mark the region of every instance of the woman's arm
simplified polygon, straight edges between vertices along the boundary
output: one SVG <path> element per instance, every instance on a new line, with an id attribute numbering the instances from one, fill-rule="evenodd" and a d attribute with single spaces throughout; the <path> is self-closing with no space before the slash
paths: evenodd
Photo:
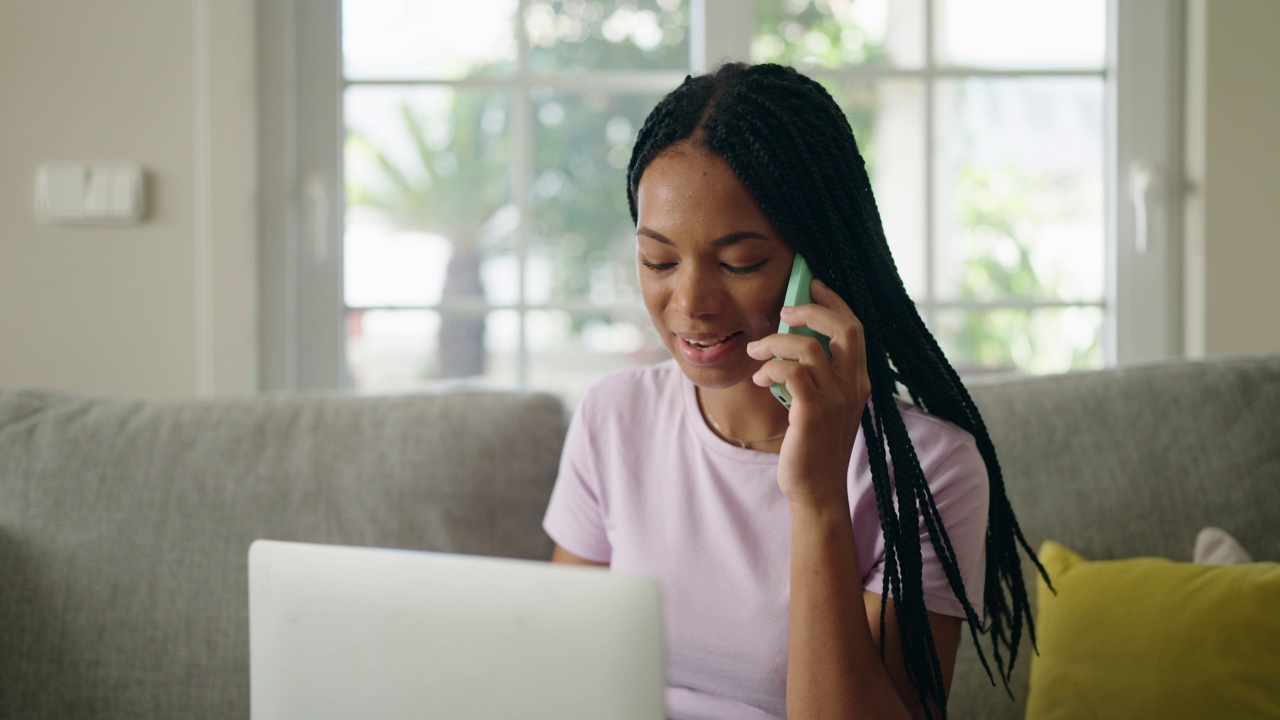
<path id="1" fill-rule="evenodd" d="M 914 688 L 908 680 L 892 600 L 886 610 L 884 661 L 880 657 L 879 619 L 881 595 L 863 590 L 848 508 L 792 505 L 791 609 L 787 685 L 787 712 L 792 720 L 819 718 L 924 718 L 924 712 Z M 960 635 L 960 619 L 928 613 L 943 673 L 945 689 L 949 689 Z M 942 717 L 939 708 L 931 707 L 932 717 Z"/>
<path id="2" fill-rule="evenodd" d="M 902 653 L 901 639 L 894 602 L 889 598 L 885 616 L 885 666 L 896 689 L 915 717 L 920 718 L 925 717 L 918 701 L 918 695 L 908 679 Z M 963 620 L 959 618 L 928 612 L 927 617 L 934 640 L 941 668 L 944 684 L 944 697 L 949 696 L 961 634 Z M 863 590 L 869 628 L 878 648 L 881 642 L 879 627 L 879 617 L 882 598 L 880 594 Z M 931 703 L 930 710 L 934 718 L 941 717 L 941 711 Z"/>
<path id="3" fill-rule="evenodd" d="M 608 563 L 602 563 L 589 560 L 576 555 L 568 551 L 556 544 L 551 558 L 552 563 L 571 564 L 602 567 L 608 567 Z"/>
<path id="4" fill-rule="evenodd" d="M 761 388 L 776 382 L 785 383 L 792 396 L 788 431 L 779 457 L 778 484 L 790 503 L 792 535 L 787 701 L 788 717 L 792 720 L 924 717 L 924 709 L 907 677 L 893 606 L 886 607 L 886 637 L 879 638 L 880 596 L 863 591 L 851 519 L 848 489 L 849 460 L 871 389 L 867 372 L 863 327 L 843 298 L 816 279 L 812 285 L 813 304 L 782 309 L 782 318 L 792 325 L 808 327 L 830 338 L 830 357 L 812 337 L 776 334 L 748 345 L 749 355 L 765 362 L 753 379 Z M 959 621 L 929 615 L 944 679 L 944 691 L 949 686 L 959 634 Z M 880 642 L 885 643 L 884 661 L 880 656 Z"/>

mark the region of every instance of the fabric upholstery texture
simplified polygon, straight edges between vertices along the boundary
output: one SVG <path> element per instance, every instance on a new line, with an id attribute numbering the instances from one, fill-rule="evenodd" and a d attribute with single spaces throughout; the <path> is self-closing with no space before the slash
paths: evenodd
<path id="1" fill-rule="evenodd" d="M 1192 537 L 1207 524 L 1228 530 L 1257 560 L 1280 561 L 1280 355 L 1220 358 L 1044 377 L 968 382 L 970 392 L 981 412 L 997 450 L 1010 500 L 1032 549 L 1052 538 L 1095 560 L 1151 556 L 1190 561 Z M 1016 720 L 1024 717 L 1031 644 L 1024 634 L 1015 667 L 1012 701 L 1000 686 L 991 688 L 966 632 L 962 637 L 949 704 L 950 717 L 965 719 Z M 1035 571 L 1025 560 L 1023 566 L 1029 594 L 1034 594 Z"/>
<path id="2" fill-rule="evenodd" d="M 1280 563 L 1251 563 L 1229 566 L 1201 565 L 1151 558 L 1091 562 L 1062 545 L 1049 540 L 1040 547 L 1040 558 L 1056 582 L 1054 594 L 1040 581 L 1037 596 L 1041 654 L 1033 659 L 1026 720 L 1095 720 L 1155 717 L 1173 720 L 1210 718 L 1280 718 L 1280 571 Z"/>
<path id="3" fill-rule="evenodd" d="M 131 400 L 75 397 L 43 392 L 0 390 L 0 718 L 246 718 L 248 707 L 247 549 L 255 538 L 414 548 L 528 558 L 549 557 L 550 544 L 539 526 L 554 477 L 566 421 L 563 406 L 548 394 L 478 392 L 384 398 L 304 396 L 211 400 Z"/>

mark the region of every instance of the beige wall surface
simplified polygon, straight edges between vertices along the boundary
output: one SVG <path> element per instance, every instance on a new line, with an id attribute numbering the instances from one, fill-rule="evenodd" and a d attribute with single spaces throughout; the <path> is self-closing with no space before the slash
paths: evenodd
<path id="1" fill-rule="evenodd" d="M 0 3 L 0 270 L 0 385 L 41 387 L 108 394 L 183 395 L 253 390 L 254 299 L 252 213 L 252 0 L 43 0 Z M 48 161 L 138 163 L 147 175 L 148 211 L 142 223 L 125 226 L 49 225 L 38 220 L 33 209 L 37 166 Z"/>
<path id="2" fill-rule="evenodd" d="M 1280 1 L 1276 0 L 1194 0 L 1188 5 L 1187 126 L 1186 288 L 1185 335 L 1188 356 L 1280 351 L 1280 140 L 1276 135 L 1280 122 Z"/>

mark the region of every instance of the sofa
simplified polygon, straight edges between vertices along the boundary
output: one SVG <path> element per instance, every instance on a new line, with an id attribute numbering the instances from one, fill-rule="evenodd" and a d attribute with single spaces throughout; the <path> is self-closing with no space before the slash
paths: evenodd
<path id="1" fill-rule="evenodd" d="M 551 395 L 525 391 L 466 390 L 387 397 L 305 394 L 207 399 L 145 399 L 84 396 L 30 389 L 0 388 L 0 718 L 242 718 L 248 716 L 247 548 L 257 538 L 411 548 L 521 558 L 547 558 L 552 547 L 539 524 L 552 485 L 567 421 L 565 406 Z M 1152 555 L 1188 561 L 1196 531 L 1208 524 L 1224 528 L 1259 560 L 1280 560 L 1280 355 L 1190 361 L 1044 377 L 977 380 L 969 384 L 998 450 L 1009 494 L 1032 547 L 1053 538 L 1094 559 Z M 966 641 L 962 646 L 951 696 L 951 718 L 1022 718 L 1031 650 L 1025 641 L 1010 697 L 991 686 Z"/>

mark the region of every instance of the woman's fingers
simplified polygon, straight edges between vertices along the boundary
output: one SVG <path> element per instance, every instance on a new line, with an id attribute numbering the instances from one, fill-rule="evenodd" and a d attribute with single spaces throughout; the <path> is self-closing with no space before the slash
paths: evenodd
<path id="1" fill-rule="evenodd" d="M 842 298 L 819 280 L 815 280 L 811 286 L 814 303 L 782 308 L 781 318 L 793 327 L 806 327 L 829 338 L 831 353 L 831 364 L 841 368 L 857 369 L 865 365 L 865 343 L 862 324 Z M 798 353 L 788 354 L 785 351 L 797 346 L 793 344 L 779 344 L 778 349 L 784 352 L 750 354 L 753 358 L 763 360 L 773 356 L 800 360 L 804 359 Z M 760 342 L 770 341 L 783 337 L 803 337 L 791 335 L 775 335 Z"/>
<path id="2" fill-rule="evenodd" d="M 760 387 L 767 387 L 775 383 L 787 386 L 793 397 L 807 398 L 811 395 L 809 390 L 830 386 L 834 380 L 830 363 L 817 340 L 811 337 L 788 335 L 775 335 L 770 338 L 776 342 L 761 341 L 748 345 L 748 352 L 758 359 L 767 361 L 753 374 L 752 381 Z"/>
<path id="3" fill-rule="evenodd" d="M 817 388 L 818 384 L 813 375 L 810 368 L 800 363 L 779 359 L 774 359 L 765 363 L 752 377 L 754 383 L 761 387 L 768 387 L 774 384 L 786 385 L 794 397 L 808 395 L 802 388 Z"/>
<path id="4" fill-rule="evenodd" d="M 810 336 L 787 333 L 778 333 L 749 344 L 746 349 L 750 357 L 766 362 L 752 379 L 757 385 L 766 386 L 775 382 L 787 385 L 793 396 L 804 397 L 813 389 L 864 399 L 869 393 L 863 325 L 842 298 L 823 283 L 815 280 L 811 287 L 814 303 L 782 308 L 782 319 L 793 327 L 806 327 L 829 338 L 830 358 L 823 350 L 818 340 Z"/>
<path id="5" fill-rule="evenodd" d="M 791 425 L 795 428 L 807 422 L 822 422 L 821 418 L 830 416 L 831 411 L 843 416 L 841 408 L 847 393 L 838 383 L 829 378 L 820 378 L 820 374 L 811 365 L 774 358 L 760 367 L 751 378 L 755 385 L 764 388 L 776 384 L 785 386 L 793 401 L 792 406 Z"/>
<path id="6" fill-rule="evenodd" d="M 814 303 L 792 307 L 783 307 L 782 312 L 782 319 L 792 326 L 807 327 L 825 336 L 844 347 L 861 349 L 863 345 L 863 330 L 861 322 L 841 297 L 820 281 L 815 280 L 812 286 Z"/>
<path id="7" fill-rule="evenodd" d="M 818 340 L 812 336 L 784 333 L 779 333 L 747 344 L 747 354 L 754 359 L 766 361 L 775 358 L 797 361 L 813 365 L 829 364 L 827 356 Z"/>

